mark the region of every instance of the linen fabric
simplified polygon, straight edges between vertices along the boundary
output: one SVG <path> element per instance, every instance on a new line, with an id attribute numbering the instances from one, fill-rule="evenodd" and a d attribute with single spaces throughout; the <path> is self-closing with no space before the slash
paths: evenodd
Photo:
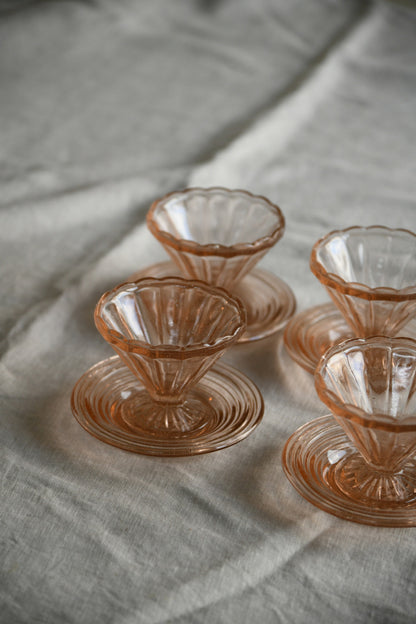
<path id="1" fill-rule="evenodd" d="M 86 433 L 72 417 L 69 400 L 74 382 L 93 364 L 113 353 L 94 328 L 93 309 L 101 293 L 148 265 L 167 257 L 144 225 L 150 202 L 169 191 L 190 186 L 223 185 L 265 195 L 281 207 L 287 222 L 285 235 L 260 264 L 292 285 L 300 310 L 327 300 L 327 295 L 307 267 L 313 242 L 333 228 L 378 224 L 416 230 L 415 196 L 416 94 L 416 13 L 412 4 L 337 0 L 118 0 L 2 2 L 0 6 L 0 208 L 1 266 L 0 333 L 1 544 L 0 621 L 5 624 L 204 623 L 411 623 L 416 615 L 416 529 L 374 528 L 344 521 L 319 510 L 301 498 L 282 474 L 281 453 L 286 439 L 300 425 L 328 411 L 316 397 L 312 377 L 288 358 L 280 335 L 253 346 L 235 348 L 223 358 L 253 379 L 265 396 L 265 419 L 252 435 L 234 447 L 200 457 L 163 459 L 130 454 L 100 442 Z"/>

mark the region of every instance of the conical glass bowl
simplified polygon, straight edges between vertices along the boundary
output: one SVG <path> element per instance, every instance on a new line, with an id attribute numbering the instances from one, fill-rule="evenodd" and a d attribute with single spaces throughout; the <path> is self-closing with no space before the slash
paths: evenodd
<path id="1" fill-rule="evenodd" d="M 148 278 L 134 283 L 121 284 L 102 296 L 95 309 L 95 321 L 98 330 L 119 356 L 118 363 L 111 358 L 90 370 L 80 381 L 73 395 L 73 410 L 81 424 L 100 439 L 126 449 L 149 454 L 176 455 L 206 452 L 237 442 L 250 432 L 262 415 L 262 399 L 254 385 L 237 371 L 226 366 L 219 367 L 213 372 L 207 372 L 226 349 L 237 341 L 245 326 L 245 312 L 240 302 L 223 290 L 201 282 L 175 278 L 156 279 Z M 119 366 L 120 359 L 125 366 Z"/>
<path id="2" fill-rule="evenodd" d="M 327 290 L 332 299 L 357 337 L 362 337 L 378 335 L 395 336 L 401 329 L 416 313 L 416 235 L 408 230 L 388 228 L 381 226 L 353 227 L 343 230 L 333 231 L 318 241 L 313 248 L 310 261 L 311 270 Z"/>
<path id="3" fill-rule="evenodd" d="M 158 280 L 149 278 L 135 283 L 121 285 L 101 297 L 95 309 L 95 320 L 97 328 L 101 334 L 135 375 L 139 376 L 149 394 L 152 426 L 168 430 L 188 428 L 188 419 L 193 420 L 193 409 L 183 408 L 187 389 L 198 381 L 213 364 L 238 338 L 244 329 L 245 314 L 240 302 L 231 298 L 227 293 L 200 283 L 186 281 L 179 278 L 169 278 Z"/>
<path id="4" fill-rule="evenodd" d="M 331 422 L 331 417 L 318 418 L 297 431 L 287 443 L 284 455 L 284 464 L 290 480 L 308 500 L 328 511 L 342 517 L 364 523 L 393 526 L 408 526 L 416 524 L 416 341 L 406 338 L 373 337 L 366 339 L 351 339 L 331 348 L 322 358 L 315 373 L 315 383 L 318 396 L 330 409 L 337 423 Z"/>
<path id="5" fill-rule="evenodd" d="M 325 287 L 335 305 L 325 304 L 302 311 L 288 322 L 284 336 L 286 349 L 294 360 L 309 372 L 313 374 L 322 354 L 333 345 L 351 337 L 363 337 L 382 335 L 390 337 L 398 335 L 416 338 L 416 235 L 408 230 L 387 228 L 382 226 L 360 227 L 356 226 L 343 230 L 333 231 L 319 240 L 312 249 L 310 266 L 313 273 Z"/>
<path id="6" fill-rule="evenodd" d="M 172 193 L 154 202 L 147 215 L 147 225 L 151 232 L 161 243 L 185 276 L 203 281 L 232 290 L 234 285 L 244 277 L 282 236 L 284 232 L 285 222 L 283 215 L 279 208 L 264 197 L 256 196 L 245 191 L 220 188 L 196 188 Z"/>
<path id="7" fill-rule="evenodd" d="M 241 190 L 218 188 L 193 188 L 171 193 L 154 202 L 147 216 L 148 228 L 172 258 L 173 264 L 163 263 L 150 267 L 134 276 L 134 280 L 148 271 L 157 278 L 179 273 L 185 277 L 202 280 L 216 286 L 221 286 L 242 300 L 247 314 L 247 328 L 239 342 L 248 342 L 262 339 L 279 331 L 295 311 L 296 303 L 293 293 L 286 283 L 271 273 L 254 267 L 273 245 L 277 243 L 284 233 L 285 221 L 281 210 L 267 199 Z"/>

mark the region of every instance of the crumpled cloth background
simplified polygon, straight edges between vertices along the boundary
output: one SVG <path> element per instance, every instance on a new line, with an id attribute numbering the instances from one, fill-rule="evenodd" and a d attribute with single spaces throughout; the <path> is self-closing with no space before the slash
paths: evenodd
<path id="1" fill-rule="evenodd" d="M 331 229 L 358 224 L 379 224 L 416 229 L 416 13 L 412 4 L 339 0 L 80 0 L 76 1 L 0 2 L 0 67 L 1 405 L 1 541 L 0 622 L 7 624 L 103 624 L 235 622 L 284 623 L 411 623 L 416 613 L 416 535 L 414 529 L 379 529 L 342 521 L 319 510 L 300 498 L 283 475 L 280 458 L 285 439 L 300 425 L 328 411 L 316 397 L 312 378 L 292 361 L 284 351 L 281 336 L 228 354 L 224 358 L 248 374 L 262 390 L 267 408 L 261 426 L 241 444 L 213 454 L 182 459 L 157 459 L 124 452 L 91 438 L 72 417 L 69 402 L 73 384 L 88 367 L 112 353 L 93 326 L 93 308 L 101 292 L 166 255 L 144 226 L 145 214 L 153 199 L 179 187 L 221 185 L 263 194 L 280 205 L 288 221 L 285 236 L 260 263 L 292 285 L 300 310 L 327 300 L 326 293 L 307 268 L 312 243 Z"/>

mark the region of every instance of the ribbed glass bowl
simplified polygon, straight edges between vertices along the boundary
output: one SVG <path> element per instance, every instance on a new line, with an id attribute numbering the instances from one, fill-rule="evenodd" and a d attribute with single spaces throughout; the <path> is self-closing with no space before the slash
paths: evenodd
<path id="1" fill-rule="evenodd" d="M 173 192 L 154 202 L 147 215 L 147 224 L 150 231 L 164 247 L 185 276 L 194 279 L 198 279 L 231 290 L 258 262 L 271 247 L 277 243 L 284 233 L 285 221 L 280 209 L 264 197 L 253 195 L 247 191 L 218 188 L 194 188 Z"/>
<path id="2" fill-rule="evenodd" d="M 326 288 L 330 296 L 357 337 L 362 337 L 378 335 L 395 336 L 401 329 L 416 313 L 416 235 L 408 230 L 400 229 L 392 229 L 382 226 L 360 227 L 356 226 L 343 230 L 336 230 L 321 238 L 313 247 L 310 262 L 312 272 Z"/>

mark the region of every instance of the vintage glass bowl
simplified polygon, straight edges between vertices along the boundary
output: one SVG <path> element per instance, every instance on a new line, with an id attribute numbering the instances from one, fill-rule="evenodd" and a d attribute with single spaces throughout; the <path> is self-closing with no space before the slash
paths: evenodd
<path id="1" fill-rule="evenodd" d="M 210 284 L 223 287 L 242 299 L 247 312 L 247 329 L 239 342 L 245 342 L 261 339 L 278 331 L 294 313 L 296 303 L 291 289 L 280 279 L 268 272 L 253 268 L 272 246 L 276 244 L 284 233 L 285 221 L 281 210 L 267 199 L 241 190 L 218 188 L 194 188 L 174 192 L 154 202 L 147 216 L 148 228 L 170 255 L 176 267 L 185 277 L 202 280 Z M 164 276 L 166 272 L 166 263 L 162 264 L 158 276 Z M 172 274 L 176 270 L 169 264 L 167 270 Z"/>
<path id="2" fill-rule="evenodd" d="M 75 416 L 88 431 L 104 441 L 127 450 L 156 455 L 186 455 L 211 451 L 238 442 L 251 432 L 261 419 L 264 406 L 259 391 L 244 375 L 225 365 L 208 371 L 228 347 L 235 343 L 244 330 L 245 314 L 242 304 L 224 291 L 201 282 L 175 278 L 157 279 L 147 278 L 134 283 L 124 283 L 103 295 L 96 306 L 95 320 L 98 330 L 119 356 L 99 363 L 84 375 L 74 389 L 72 405 Z"/>
<path id="3" fill-rule="evenodd" d="M 313 247 L 310 262 L 312 272 L 326 288 L 330 296 L 357 337 L 362 337 L 378 335 L 393 336 L 416 314 L 416 235 L 408 230 L 400 229 L 392 229 L 380 226 L 352 227 L 345 230 L 334 231 L 319 240 Z"/>
<path id="4" fill-rule="evenodd" d="M 363 523 L 390 526 L 416 526 L 416 341 L 406 338 L 373 337 L 366 339 L 351 339 L 333 347 L 322 357 L 315 374 L 315 383 L 318 396 L 330 408 L 336 423 L 329 417 L 319 418 L 296 431 L 286 445 L 283 458 L 286 474 L 303 496 L 319 507 L 341 517 Z"/>
<path id="5" fill-rule="evenodd" d="M 339 316 L 328 306 L 317 307 L 301 313 L 290 321 L 286 329 L 285 344 L 292 358 L 313 373 L 318 360 L 315 356 L 313 344 L 319 344 L 322 353 L 334 343 L 336 335 L 363 337 L 378 335 L 394 336 L 400 333 L 414 337 L 414 329 L 408 330 L 408 324 L 416 314 L 416 235 L 408 230 L 387 228 L 382 226 L 356 227 L 334 231 L 320 239 L 313 247 L 310 262 L 311 270 L 324 286 L 339 311 Z M 345 331 L 340 332 L 341 325 L 345 325 Z"/>
<path id="6" fill-rule="evenodd" d="M 154 203 L 148 212 L 147 219 L 148 228 L 164 247 L 177 265 L 187 277 L 202 280 L 214 285 L 221 286 L 229 290 L 247 273 L 251 270 L 264 255 L 284 234 L 285 220 L 279 208 L 263 197 L 253 195 L 245 191 L 216 188 L 203 189 L 195 188 L 171 193 Z"/>

